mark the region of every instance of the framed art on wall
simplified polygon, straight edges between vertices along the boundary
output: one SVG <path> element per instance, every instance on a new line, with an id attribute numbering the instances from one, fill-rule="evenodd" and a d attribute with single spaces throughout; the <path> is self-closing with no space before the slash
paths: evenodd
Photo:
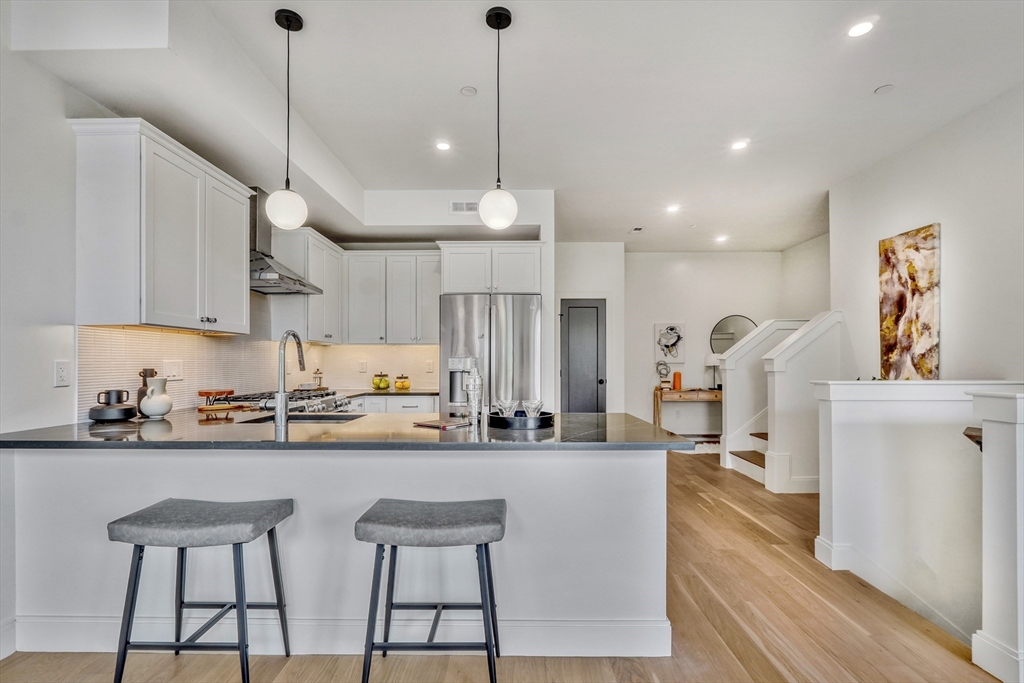
<path id="1" fill-rule="evenodd" d="M 939 379 L 940 261 L 940 225 L 935 223 L 879 241 L 879 306 L 881 379 Z"/>

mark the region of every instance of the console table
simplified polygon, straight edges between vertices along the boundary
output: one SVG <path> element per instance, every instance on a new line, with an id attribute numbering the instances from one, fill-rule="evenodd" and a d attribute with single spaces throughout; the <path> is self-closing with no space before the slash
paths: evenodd
<path id="1" fill-rule="evenodd" d="M 661 426 L 662 418 L 662 402 L 713 402 L 722 403 L 722 390 L 698 389 L 666 390 L 656 386 L 653 393 L 654 421 L 655 426 Z"/>

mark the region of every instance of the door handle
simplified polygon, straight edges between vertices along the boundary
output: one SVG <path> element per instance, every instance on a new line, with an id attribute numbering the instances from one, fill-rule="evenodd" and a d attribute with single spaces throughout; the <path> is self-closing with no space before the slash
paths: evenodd
<path id="1" fill-rule="evenodd" d="M 603 379 L 599 379 L 598 382 L 599 385 L 603 385 L 605 384 L 605 380 Z"/>

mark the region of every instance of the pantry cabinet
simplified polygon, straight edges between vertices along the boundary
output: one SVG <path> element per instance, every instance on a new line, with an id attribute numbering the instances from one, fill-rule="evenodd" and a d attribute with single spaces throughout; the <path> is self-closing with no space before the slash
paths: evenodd
<path id="1" fill-rule="evenodd" d="M 346 255 L 348 277 L 347 288 L 348 344 L 385 344 L 386 331 L 386 256 L 379 254 L 368 254 L 351 252 Z"/>
<path id="2" fill-rule="evenodd" d="M 284 265 L 323 290 L 322 294 L 316 295 L 284 294 L 271 296 L 272 339 L 277 339 L 288 329 L 295 329 L 303 340 L 325 344 L 343 344 L 342 315 L 342 265 L 344 251 L 312 228 L 304 227 L 290 231 L 274 229 L 272 250 L 276 259 Z"/>
<path id="3" fill-rule="evenodd" d="M 141 325 L 221 332 L 249 333 L 248 219 L 250 190 L 141 119 L 77 119 L 69 122 L 76 136 L 76 323 L 83 325 Z"/>
<path id="4" fill-rule="evenodd" d="M 442 258 L 443 293 L 541 293 L 541 251 L 540 242 L 524 242 L 489 243 L 439 242 Z"/>

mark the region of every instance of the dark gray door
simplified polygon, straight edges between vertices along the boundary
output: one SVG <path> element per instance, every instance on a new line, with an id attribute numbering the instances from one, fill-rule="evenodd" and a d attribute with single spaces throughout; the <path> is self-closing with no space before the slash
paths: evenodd
<path id="1" fill-rule="evenodd" d="M 561 341 L 561 413 L 605 413 L 606 378 L 605 299 L 562 299 L 560 317 Z"/>

